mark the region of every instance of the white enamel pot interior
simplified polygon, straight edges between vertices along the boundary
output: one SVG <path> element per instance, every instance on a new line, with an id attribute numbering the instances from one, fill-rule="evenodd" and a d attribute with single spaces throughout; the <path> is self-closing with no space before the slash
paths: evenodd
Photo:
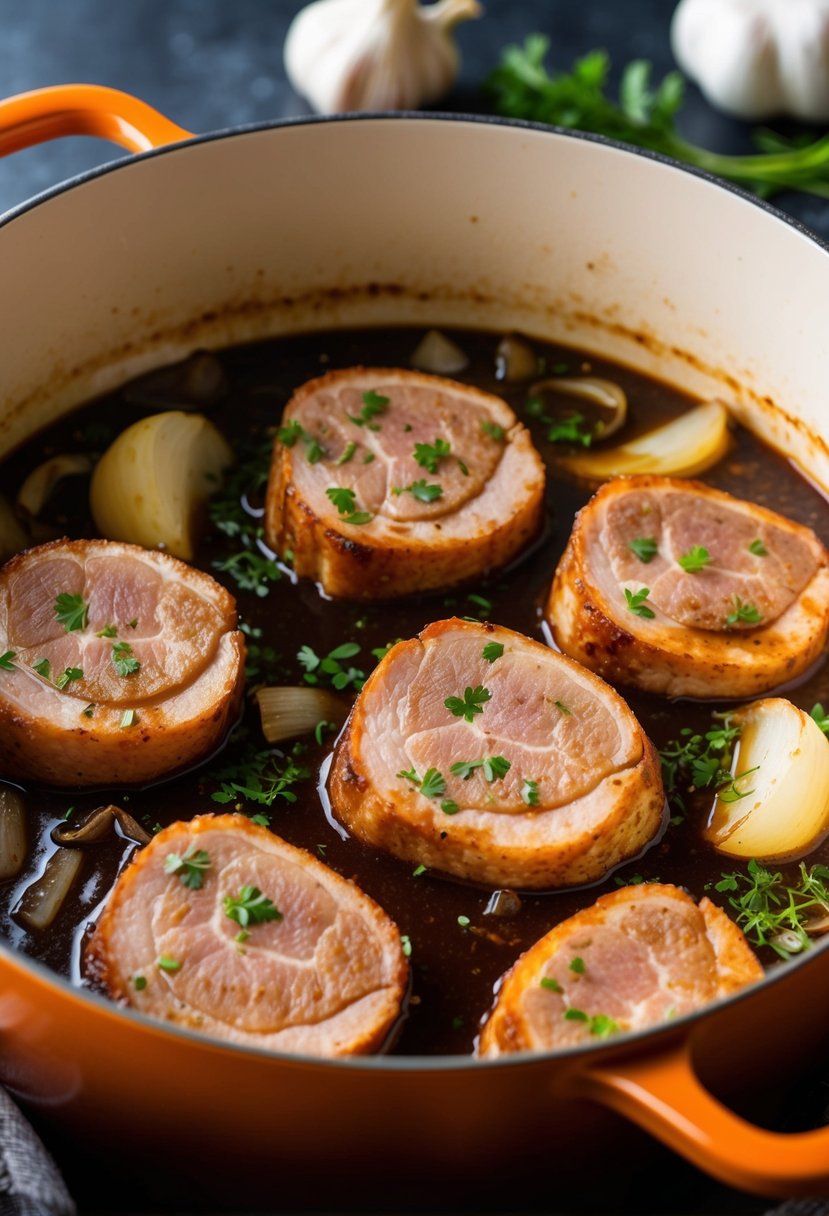
<path id="1" fill-rule="evenodd" d="M 816 240 L 769 209 L 672 164 L 596 140 L 506 123 L 419 115 L 309 121 L 221 133 L 149 152 L 68 184 L 11 213 L 0 222 L 0 333 L 0 456 L 72 406 L 196 347 L 218 347 L 271 335 L 343 326 L 413 324 L 513 329 L 607 355 L 704 397 L 716 395 L 821 486 L 829 487 L 829 347 L 825 333 L 829 254 Z M 829 978 L 825 948 L 806 959 L 720 1008 L 606 1048 L 483 1065 L 467 1060 L 368 1060 L 334 1064 L 286 1059 L 217 1045 L 185 1032 L 159 1027 L 51 977 L 39 966 L 0 950 L 2 1078 L 65 1131 L 72 1124 L 120 1139 L 128 1126 L 143 1144 L 187 1126 L 186 1142 L 195 1156 L 218 1144 L 254 1172 L 270 1161 L 314 1162 L 322 1133 L 362 1176 L 383 1157 L 386 1183 L 403 1169 L 450 1177 L 460 1148 L 478 1164 L 481 1193 L 493 1193 L 498 1143 L 517 1162 L 519 1139 L 538 1135 L 549 1107 L 566 1156 L 565 1124 L 595 1134 L 598 1100 L 618 1108 L 721 1179 L 769 1194 L 829 1187 L 829 1138 L 781 1137 L 753 1129 L 705 1092 L 688 1070 L 704 1056 L 738 1084 L 751 1070 L 742 1032 L 747 1014 L 760 1043 L 772 1043 L 779 1016 L 790 1020 L 783 1065 L 826 1040 L 820 1001 L 804 999 Z M 245 1102 L 254 1092 L 282 1129 L 281 1139 L 245 1124 Z M 534 1150 L 539 1162 L 550 1152 L 547 1136 Z"/>

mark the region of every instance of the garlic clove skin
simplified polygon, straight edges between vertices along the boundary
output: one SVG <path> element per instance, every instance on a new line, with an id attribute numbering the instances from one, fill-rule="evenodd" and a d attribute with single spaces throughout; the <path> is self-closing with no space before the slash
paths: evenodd
<path id="1" fill-rule="evenodd" d="M 829 0 L 680 0 L 671 24 L 672 51 L 682 71 L 697 83 L 709 102 L 729 114 L 754 120 L 785 113 L 807 121 L 829 120 Z"/>
<path id="2" fill-rule="evenodd" d="M 336 113 L 348 111 L 414 109 L 439 99 L 451 86 L 457 75 L 459 56 L 451 32 L 460 21 L 481 15 L 478 0 L 443 0 L 424 7 L 416 0 L 316 0 L 300 12 L 290 26 L 284 48 L 285 69 L 292 86 L 318 113 Z"/>

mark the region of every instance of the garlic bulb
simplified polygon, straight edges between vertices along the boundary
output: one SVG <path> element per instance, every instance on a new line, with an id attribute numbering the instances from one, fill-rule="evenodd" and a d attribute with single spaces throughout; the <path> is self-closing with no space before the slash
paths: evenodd
<path id="1" fill-rule="evenodd" d="M 672 50 L 682 70 L 697 83 L 710 103 L 741 118 L 758 119 L 781 113 L 812 121 L 829 119 L 829 0 L 681 0 L 674 14 L 671 30 Z"/>
<path id="2" fill-rule="evenodd" d="M 284 48 L 285 69 L 292 86 L 320 113 L 367 110 L 413 109 L 436 100 L 451 87 L 457 74 L 459 57 L 451 34 L 457 22 L 480 15 L 479 0 L 443 0 L 424 7 L 416 0 L 317 0 L 299 12 L 289 29 Z"/>

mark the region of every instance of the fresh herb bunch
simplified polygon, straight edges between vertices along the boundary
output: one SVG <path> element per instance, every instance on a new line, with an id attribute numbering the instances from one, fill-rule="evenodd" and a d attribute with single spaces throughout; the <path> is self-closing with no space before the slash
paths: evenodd
<path id="1" fill-rule="evenodd" d="M 209 773 L 209 779 L 219 784 L 219 788 L 211 794 L 212 800 L 220 804 L 252 802 L 270 808 L 279 797 L 290 803 L 296 802 L 297 796 L 291 786 L 310 777 L 309 769 L 298 763 L 297 759 L 301 756 L 302 744 L 295 744 L 288 755 L 276 749 L 258 749 L 250 741 L 241 748 L 235 760 Z"/>
<path id="2" fill-rule="evenodd" d="M 737 156 L 717 154 L 683 140 L 676 130 L 676 119 L 683 102 L 685 82 L 679 72 L 671 72 L 655 87 L 651 82 L 651 65 L 645 60 L 634 60 L 623 70 L 617 102 L 606 93 L 611 66 L 607 53 L 596 49 L 575 62 L 570 72 L 549 73 L 544 63 L 549 47 L 549 39 L 537 33 L 526 39 L 523 47 L 511 46 L 504 51 L 501 63 L 490 76 L 486 87 L 499 114 L 598 134 L 670 156 L 736 183 L 766 199 L 787 188 L 829 197 L 829 135 L 805 142 L 800 139 L 790 140 L 764 129 L 753 132 L 758 154 Z"/>
<path id="3" fill-rule="evenodd" d="M 732 786 L 744 773 L 733 779 L 730 769 L 733 757 L 733 745 L 740 735 L 740 727 L 732 725 L 731 718 L 726 714 L 722 726 L 714 727 L 703 734 L 694 733 L 689 727 L 681 730 L 679 739 L 670 741 L 659 753 L 665 792 L 671 807 L 684 813 L 685 805 L 681 791 L 692 792 L 696 790 Z"/>
<path id="4" fill-rule="evenodd" d="M 721 893 L 729 893 L 729 903 L 736 913 L 735 919 L 752 943 L 759 946 L 769 946 L 785 959 L 810 947 L 809 925 L 829 918 L 829 867 L 818 863 L 809 868 L 800 862 L 800 883 L 792 887 L 785 881 L 781 873 L 768 870 L 754 859 L 748 861 L 747 874 L 740 871 L 724 874 L 714 888 Z"/>

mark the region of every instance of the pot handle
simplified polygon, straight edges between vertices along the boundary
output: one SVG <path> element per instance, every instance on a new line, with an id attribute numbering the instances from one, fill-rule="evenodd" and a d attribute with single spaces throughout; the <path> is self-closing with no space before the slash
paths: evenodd
<path id="1" fill-rule="evenodd" d="M 791 1134 L 772 1132 L 751 1124 L 724 1106 L 701 1084 L 694 1070 L 688 1041 L 660 1055 L 589 1068 L 572 1078 L 578 1094 L 616 1110 L 704 1171 L 734 1187 L 767 1196 L 786 1197 L 829 1193 L 829 1128 Z"/>
<path id="2" fill-rule="evenodd" d="M 112 141 L 132 152 L 140 152 L 191 138 L 191 133 L 176 125 L 146 104 L 129 94 L 104 86 L 76 84 L 55 86 L 31 91 L 0 101 L 0 156 L 63 136 L 88 135 Z"/>

